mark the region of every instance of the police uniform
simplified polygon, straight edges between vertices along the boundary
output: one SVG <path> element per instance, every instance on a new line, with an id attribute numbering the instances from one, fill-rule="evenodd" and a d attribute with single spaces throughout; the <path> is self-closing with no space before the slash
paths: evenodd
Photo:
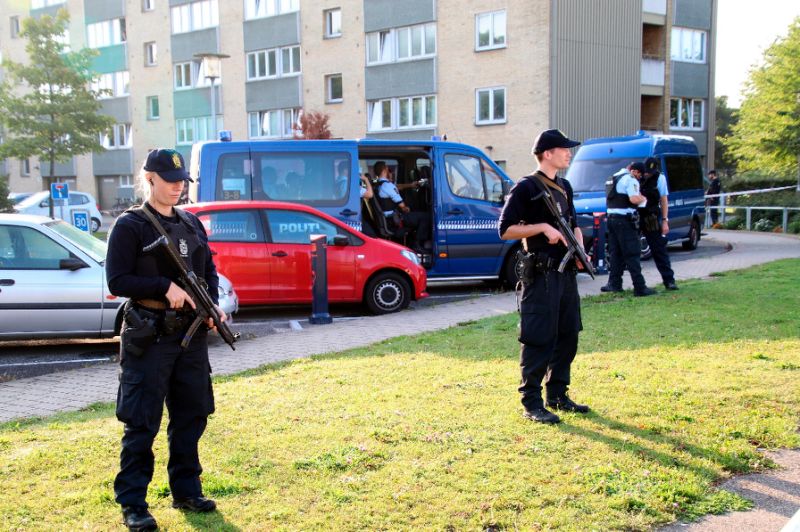
<path id="1" fill-rule="evenodd" d="M 645 172 L 641 182 L 641 193 L 647 200 L 646 206 L 639 209 L 642 233 L 645 237 L 651 250 L 653 260 L 662 278 L 664 286 L 669 290 L 678 290 L 667 249 L 667 237 L 661 233 L 661 210 L 660 201 L 662 197 L 668 196 L 668 191 L 666 179 L 658 170 L 658 160 L 649 157 L 645 162 Z"/>
<path id="2" fill-rule="evenodd" d="M 519 390 L 526 417 L 542 422 L 555 423 L 559 418 L 545 409 L 542 394 L 542 381 L 546 388 L 547 406 L 570 411 L 587 412 L 588 407 L 574 403 L 566 396 L 570 382 L 570 369 L 577 351 L 579 333 L 582 329 L 579 294 L 577 289 L 576 272 L 574 261 L 561 273 L 556 270 L 567 251 L 563 243 L 550 244 L 544 233 L 523 239 L 523 246 L 527 251 L 526 267 L 529 275 L 522 279 L 522 292 L 519 300 L 521 352 L 520 356 L 521 378 Z M 557 228 L 557 221 L 545 204 L 542 193 L 546 188 L 558 205 L 572 230 L 577 226 L 572 190 L 568 181 L 558 178 L 551 180 L 540 170 L 534 174 L 520 179 L 511 190 L 500 216 L 498 233 L 502 236 L 510 226 L 521 224 L 531 225 L 545 223 Z M 556 130 L 547 130 L 537 140 L 534 149 L 551 146 L 541 137 L 549 132 L 557 132 L 559 136 L 549 140 L 556 143 L 555 147 L 573 147 L 579 143 L 570 141 Z"/>
<path id="3" fill-rule="evenodd" d="M 110 233 L 106 265 L 109 290 L 112 294 L 130 298 L 121 332 L 120 379 L 116 410 L 117 418 L 125 424 L 119 471 L 114 483 L 115 499 L 121 506 L 130 530 L 154 529 L 155 522 L 147 511 L 146 492 L 153 475 L 154 461 L 152 445 L 160 426 L 165 400 L 169 414 L 168 434 L 169 448 L 168 476 L 175 507 L 196 511 L 212 511 L 215 507 L 214 502 L 203 497 L 200 480 L 201 468 L 198 453 L 198 442 L 206 427 L 207 417 L 215 410 L 205 327 L 200 327 L 184 350 L 180 345 L 184 333 L 196 317 L 193 310 L 172 310 L 164 297 L 173 281 L 178 285 L 179 271 L 169 260 L 161 246 L 145 251 L 146 247 L 162 236 L 140 209 L 149 209 L 163 226 L 188 268 L 207 283 L 209 294 L 216 304 L 218 296 L 218 278 L 205 231 L 199 220 L 191 214 L 175 208 L 171 217 L 163 216 L 147 203 L 142 207 L 128 210 L 117 219 Z M 149 517 L 148 526 L 136 527 L 128 523 L 128 510 Z"/>
<path id="4" fill-rule="evenodd" d="M 600 289 L 604 292 L 622 292 L 622 278 L 623 270 L 626 266 L 631 277 L 634 288 L 634 295 L 639 296 L 651 295 L 654 291 L 646 286 L 646 282 L 641 272 L 641 246 L 639 232 L 639 219 L 637 211 L 637 205 L 630 201 L 630 196 L 640 194 L 639 183 L 626 168 L 614 175 L 607 187 L 608 238 L 608 246 L 611 265 L 607 284 Z M 640 172 L 644 172 L 644 165 L 640 163 L 635 163 L 631 166 Z"/>
<path id="5" fill-rule="evenodd" d="M 384 178 L 379 178 L 377 182 L 378 194 L 378 201 L 387 220 L 391 220 L 397 207 L 404 201 L 396 185 L 392 182 Z M 400 213 L 400 217 L 405 227 L 416 230 L 416 242 L 414 246 L 417 251 L 424 251 L 425 241 L 429 238 L 430 232 L 430 221 L 427 213 L 413 212 L 404 213 Z"/>

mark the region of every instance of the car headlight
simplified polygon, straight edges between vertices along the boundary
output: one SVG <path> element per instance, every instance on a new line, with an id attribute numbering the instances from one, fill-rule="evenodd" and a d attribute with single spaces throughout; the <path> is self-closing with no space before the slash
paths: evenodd
<path id="1" fill-rule="evenodd" d="M 219 287 L 218 285 L 218 293 L 220 298 L 226 297 L 227 295 L 227 293 L 224 287 L 220 285 Z"/>
<path id="2" fill-rule="evenodd" d="M 420 260 L 417 254 L 409 250 L 402 250 L 401 253 L 403 257 L 404 257 L 416 265 L 420 265 Z"/>

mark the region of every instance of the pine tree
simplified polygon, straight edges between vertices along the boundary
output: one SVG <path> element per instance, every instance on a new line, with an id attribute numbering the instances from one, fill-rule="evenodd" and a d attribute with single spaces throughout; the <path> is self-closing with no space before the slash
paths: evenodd
<path id="1" fill-rule="evenodd" d="M 8 75 L 7 79 L 0 87 L 0 121 L 7 133 L 6 142 L 0 146 L 0 158 L 12 157 L 22 159 L 37 156 L 41 162 L 49 163 L 48 182 L 54 182 L 55 162 L 67 162 L 75 155 L 104 150 L 98 137 L 113 126 L 113 118 L 99 114 L 98 93 L 88 86 L 92 80 L 91 61 L 96 52 L 90 49 L 68 52 L 61 40 L 69 21 L 69 13 L 61 8 L 54 17 L 45 15 L 38 19 L 28 18 L 23 21 L 21 36 L 27 39 L 26 49 L 29 61 L 25 64 L 4 60 L 3 66 Z"/>

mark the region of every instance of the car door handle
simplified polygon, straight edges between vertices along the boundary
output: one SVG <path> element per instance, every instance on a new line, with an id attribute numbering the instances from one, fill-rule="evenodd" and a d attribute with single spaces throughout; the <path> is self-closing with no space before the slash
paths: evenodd
<path id="1" fill-rule="evenodd" d="M 463 214 L 463 210 L 459 209 L 460 208 L 456 208 L 447 211 L 447 214 L 452 215 L 459 215 Z"/>
<path id="2" fill-rule="evenodd" d="M 0 279 L 0 286 L 11 286 L 15 284 L 15 281 L 12 279 Z"/>
<path id="3" fill-rule="evenodd" d="M 273 253 L 272 252 L 272 256 L 279 257 L 286 257 L 288 254 L 284 251 L 278 251 Z"/>
<path id="4" fill-rule="evenodd" d="M 341 213 L 338 214 L 345 216 L 352 216 L 358 214 L 358 212 L 356 211 L 350 210 L 349 208 L 339 212 Z"/>

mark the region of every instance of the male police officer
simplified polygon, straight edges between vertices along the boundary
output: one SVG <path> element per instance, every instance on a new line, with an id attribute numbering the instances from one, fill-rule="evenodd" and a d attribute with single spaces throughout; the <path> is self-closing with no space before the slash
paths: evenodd
<path id="1" fill-rule="evenodd" d="M 544 203 L 544 192 L 549 193 L 572 228 L 579 243 L 583 241 L 581 231 L 577 226 L 571 185 L 567 181 L 557 177 L 556 173 L 568 167 L 571 157 L 570 149 L 581 143 L 569 139 L 557 129 L 543 131 L 536 139 L 532 151 L 538 160 L 539 168 L 534 174 L 523 178 L 512 188 L 499 220 L 499 235 L 504 240 L 521 239 L 526 252 L 523 259 L 526 273 L 521 278 L 523 286 L 520 306 L 521 382 L 519 389 L 525 417 L 539 423 L 558 423 L 561 419 L 545 407 L 542 398 L 542 382 L 544 378 L 546 388 L 547 406 L 564 411 L 584 413 L 589 411 L 589 407 L 575 403 L 567 395 L 570 379 L 570 368 L 577 352 L 578 334 L 582 328 L 579 297 L 574 263 L 562 273 L 556 270 L 567 250 L 565 237 L 556 229 L 557 222 Z"/>
<path id="2" fill-rule="evenodd" d="M 649 156 L 644 163 L 644 175 L 640 184 L 642 194 L 647 200 L 645 206 L 639 208 L 641 228 L 651 250 L 653 259 L 662 277 L 663 284 L 667 290 L 678 290 L 667 249 L 667 236 L 669 232 L 668 215 L 668 189 L 665 176 L 660 173 L 658 159 Z"/>
<path id="3" fill-rule="evenodd" d="M 600 289 L 604 292 L 622 292 L 622 278 L 623 268 L 627 267 L 633 283 L 635 296 L 648 296 L 657 293 L 647 286 L 641 271 L 641 246 L 639 232 L 639 219 L 636 206 L 645 207 L 646 199 L 639 191 L 639 181 L 645 169 L 641 162 L 635 162 L 615 174 L 610 181 L 606 183 L 608 223 L 608 244 L 611 263 L 608 283 Z"/>
<path id="4" fill-rule="evenodd" d="M 419 253 L 424 253 L 425 243 L 430 237 L 430 220 L 427 213 L 419 212 L 412 212 L 406 204 L 399 192 L 400 189 L 416 187 L 420 185 L 419 181 L 399 185 L 395 184 L 395 179 L 391 171 L 384 161 L 378 161 L 372 166 L 377 179 L 378 199 L 385 217 L 390 220 L 395 213 L 396 209 L 400 211 L 400 217 L 404 227 L 416 230 L 416 240 L 412 247 Z"/>

